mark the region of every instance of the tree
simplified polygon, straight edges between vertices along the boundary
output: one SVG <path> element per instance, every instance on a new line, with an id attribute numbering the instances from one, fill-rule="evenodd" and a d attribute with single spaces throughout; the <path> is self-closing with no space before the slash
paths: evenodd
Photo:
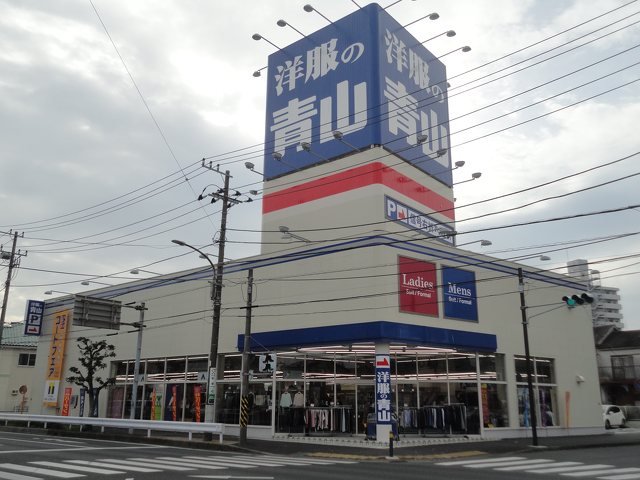
<path id="1" fill-rule="evenodd" d="M 82 369 L 73 366 L 68 369 L 73 375 L 66 378 L 67 382 L 80 386 L 86 390 L 89 398 L 89 417 L 98 417 L 98 400 L 100 391 L 106 387 L 115 383 L 115 376 L 104 379 L 96 374 L 107 366 L 105 359 L 116 356 L 114 346 L 103 340 L 95 342 L 85 337 L 80 337 L 77 339 L 80 355 L 78 359 Z"/>

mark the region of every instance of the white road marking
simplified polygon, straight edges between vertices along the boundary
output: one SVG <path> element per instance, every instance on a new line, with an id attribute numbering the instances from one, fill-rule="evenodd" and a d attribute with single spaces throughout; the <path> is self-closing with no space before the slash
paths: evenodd
<path id="1" fill-rule="evenodd" d="M 554 466 L 559 467 L 568 467 L 570 466 L 583 465 L 579 462 L 556 462 L 552 460 L 543 460 L 545 461 L 540 461 L 536 464 L 529 463 L 525 465 L 520 465 L 503 467 L 495 468 L 496 471 L 519 471 L 526 470 L 527 472 L 531 471 L 532 466 L 536 468 L 540 466 L 549 468 Z"/>
<path id="2" fill-rule="evenodd" d="M 320 459 L 305 457 L 291 457 L 279 455 L 269 455 L 268 458 L 275 461 L 281 460 L 282 461 L 292 462 L 308 464 L 328 465 L 341 464 L 354 464 L 359 463 L 355 461 L 345 460 Z M 250 459 L 252 458 L 256 458 L 255 456 L 243 455 L 234 455 L 234 458 L 246 458 Z"/>
<path id="3" fill-rule="evenodd" d="M 575 472 L 589 470 L 597 470 L 607 468 L 615 468 L 613 465 L 599 464 L 588 465 L 582 464 L 576 466 L 560 467 L 556 466 L 549 466 L 549 467 L 531 470 L 528 470 L 528 473 L 539 473 L 543 474 L 550 473 L 558 473 Z"/>
<path id="4" fill-rule="evenodd" d="M 221 466 L 213 465 L 209 465 L 203 462 L 190 461 L 186 459 L 174 458 L 169 457 L 165 458 L 158 457 L 152 460 L 158 463 L 158 468 L 166 464 L 177 466 L 190 467 L 196 468 L 217 470 L 227 468 Z"/>
<path id="5" fill-rule="evenodd" d="M 246 476 L 231 476 L 229 475 L 225 476 L 203 475 L 190 475 L 191 478 L 219 479 L 226 480 L 232 479 L 245 480 L 273 480 L 275 477 L 260 477 L 250 476 L 252 477 Z"/>
<path id="6" fill-rule="evenodd" d="M 42 480 L 41 478 L 22 475 L 10 473 L 11 472 L 0 472 L 0 479 L 7 480 Z"/>
<path id="7" fill-rule="evenodd" d="M 495 461 L 492 463 L 487 462 L 485 463 L 479 464 L 463 465 L 464 467 L 469 468 L 492 468 L 499 467 L 518 466 L 522 466 L 526 465 L 531 466 L 536 466 L 542 463 L 548 463 L 553 460 L 541 459 L 526 459 L 524 460 L 500 461 Z"/>
<path id="8" fill-rule="evenodd" d="M 220 457 L 205 457 L 187 456 L 182 458 L 185 459 L 202 462 L 209 464 L 228 466 L 236 468 L 257 468 L 257 465 L 248 465 L 241 460 L 233 460 L 232 458 Z"/>
<path id="9" fill-rule="evenodd" d="M 136 466 L 125 465 L 117 461 L 112 463 L 101 461 L 72 460 L 67 460 L 64 462 L 93 467 L 118 468 L 123 470 L 144 473 L 161 472 L 161 470 Z"/>
<path id="10" fill-rule="evenodd" d="M 601 479 L 616 480 L 627 480 L 640 479 L 640 473 L 635 473 L 637 474 L 628 474 L 609 476 L 607 476 L 597 477 Z"/>
<path id="11" fill-rule="evenodd" d="M 489 463 L 499 461 L 525 460 L 525 457 L 504 457 L 502 458 L 493 458 L 477 460 L 465 460 L 457 461 L 439 462 L 435 465 L 448 466 L 459 466 L 475 464 Z"/>
<path id="12" fill-rule="evenodd" d="M 49 476 L 61 478 L 72 478 L 83 477 L 84 475 L 75 473 L 63 472 L 47 469 L 22 465 L 7 463 L 0 464 L 0 468 L 18 471 L 22 473 L 41 474 L 45 474 Z"/>
<path id="13" fill-rule="evenodd" d="M 120 470 L 115 470 L 101 469 L 84 466 L 73 465 L 66 463 L 43 461 L 37 461 L 35 462 L 28 462 L 31 464 L 54 467 L 55 468 L 60 468 L 75 471 L 103 474 L 107 475 L 116 474 L 123 474 L 127 472 Z"/>
<path id="14" fill-rule="evenodd" d="M 207 459 L 216 462 L 222 462 L 236 464 L 236 465 L 241 462 L 245 465 L 248 464 L 255 466 L 272 466 L 277 467 L 287 465 L 283 462 L 267 461 L 243 459 L 234 461 L 231 457 L 207 457 Z M 202 457 L 202 461 L 207 461 Z M 192 461 L 198 461 L 197 459 Z"/>
<path id="15" fill-rule="evenodd" d="M 27 453 L 38 453 L 40 454 L 44 452 L 68 452 L 70 451 L 75 452 L 82 451 L 105 450 L 124 450 L 151 449 L 155 449 L 166 448 L 158 445 L 148 445 L 144 444 L 146 445 L 142 445 L 119 447 L 88 447 L 66 448 L 39 449 L 29 450 L 16 450 L 0 451 L 0 454 Z"/>
<path id="16" fill-rule="evenodd" d="M 608 475 L 628 473 L 640 473 L 640 468 L 613 468 L 615 469 L 599 470 L 595 470 L 584 472 L 566 473 L 560 474 L 564 476 L 577 477 L 583 477 L 604 475 Z M 607 478 L 612 478 L 610 477 L 604 477 Z"/>
<path id="17" fill-rule="evenodd" d="M 151 468 L 158 467 L 158 463 L 152 463 L 151 460 L 143 461 L 142 460 L 138 461 L 131 459 L 124 460 L 118 459 L 101 459 L 98 461 L 103 461 L 111 463 L 119 463 L 125 465 L 130 465 L 144 467 L 149 467 Z M 176 471 L 185 471 L 194 470 L 194 468 L 175 466 L 163 464 L 161 468 L 165 470 Z"/>

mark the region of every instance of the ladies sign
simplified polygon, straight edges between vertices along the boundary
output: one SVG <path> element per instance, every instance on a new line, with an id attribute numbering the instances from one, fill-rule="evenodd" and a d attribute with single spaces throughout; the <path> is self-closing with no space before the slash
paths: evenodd
<path id="1" fill-rule="evenodd" d="M 401 256 L 399 256 L 398 269 L 399 267 L 399 299 L 401 312 L 414 313 L 432 316 L 438 316 L 438 303 L 436 269 L 436 265 L 432 263 Z"/>

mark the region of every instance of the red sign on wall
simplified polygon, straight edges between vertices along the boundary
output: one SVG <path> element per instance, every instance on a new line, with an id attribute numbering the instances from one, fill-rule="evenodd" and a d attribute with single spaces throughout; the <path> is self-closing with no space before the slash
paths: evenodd
<path id="1" fill-rule="evenodd" d="M 398 265 L 399 273 L 399 300 L 401 312 L 416 313 L 424 315 L 438 316 L 438 306 L 436 265 L 432 263 L 401 256 L 399 256 L 399 261 Z"/>

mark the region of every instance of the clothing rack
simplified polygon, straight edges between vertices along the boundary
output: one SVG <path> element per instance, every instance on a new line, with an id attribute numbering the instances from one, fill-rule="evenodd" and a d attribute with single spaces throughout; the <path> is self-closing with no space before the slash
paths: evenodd
<path id="1" fill-rule="evenodd" d="M 424 406 L 420 408 L 418 420 L 418 427 L 423 434 L 436 433 L 450 434 L 453 433 L 467 433 L 467 408 L 466 404 L 456 403 L 456 404 Z"/>
<path id="2" fill-rule="evenodd" d="M 330 407 L 309 407 L 305 408 L 304 415 L 305 429 L 307 434 L 320 433 L 351 433 L 352 425 L 352 412 L 353 408 L 350 406 L 334 406 Z"/>

